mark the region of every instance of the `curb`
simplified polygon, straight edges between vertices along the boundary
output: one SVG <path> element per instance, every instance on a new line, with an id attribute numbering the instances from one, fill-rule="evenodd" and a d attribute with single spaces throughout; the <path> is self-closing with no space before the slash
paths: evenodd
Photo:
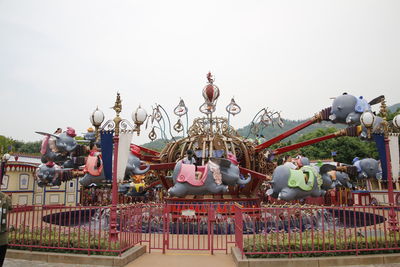
<path id="1" fill-rule="evenodd" d="M 351 256 L 322 257 L 297 258 L 277 259 L 272 258 L 270 259 L 265 258 L 263 259 L 250 259 L 245 256 L 242 259 L 242 255 L 240 251 L 237 247 L 232 247 L 231 252 L 233 259 L 237 267 L 273 266 L 287 267 L 291 266 L 302 267 L 322 267 L 335 266 L 358 265 L 385 264 L 400 263 L 400 253 L 384 254 L 373 255 Z"/>
<path id="2" fill-rule="evenodd" d="M 79 264 L 91 264 L 96 263 L 96 265 L 109 266 L 123 266 L 134 260 L 142 255 L 146 252 L 146 246 L 140 245 L 142 246 L 136 246 L 130 249 L 125 252 L 120 256 L 104 256 L 94 255 L 90 256 L 82 254 L 57 253 L 47 252 L 39 252 L 24 250 L 20 250 L 8 249 L 7 251 L 6 258 L 11 258 L 32 261 L 39 261 L 51 263 Z"/>

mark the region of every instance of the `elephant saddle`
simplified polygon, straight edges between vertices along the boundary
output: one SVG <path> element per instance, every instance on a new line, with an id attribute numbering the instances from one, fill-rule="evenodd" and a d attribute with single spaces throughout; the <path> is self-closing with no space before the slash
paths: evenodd
<path id="1" fill-rule="evenodd" d="M 318 174 L 314 168 L 309 166 L 305 166 L 299 170 L 296 170 L 290 169 L 290 176 L 288 182 L 288 186 L 291 187 L 297 187 L 305 191 L 311 191 L 314 185 L 315 180 L 316 176 L 318 179 Z"/>
<path id="2" fill-rule="evenodd" d="M 177 181 L 182 183 L 186 182 L 194 186 L 203 186 L 206 179 L 207 179 L 207 175 L 208 171 L 207 165 L 203 166 L 198 166 L 196 172 L 196 166 L 192 164 L 186 164 L 182 163 L 181 166 L 180 172 L 179 172 L 177 177 Z"/>
<path id="3" fill-rule="evenodd" d="M 99 176 L 101 173 L 103 169 L 103 167 L 102 160 L 100 155 L 89 155 L 87 159 L 86 164 L 84 170 L 85 173 L 88 173 L 94 176 Z"/>

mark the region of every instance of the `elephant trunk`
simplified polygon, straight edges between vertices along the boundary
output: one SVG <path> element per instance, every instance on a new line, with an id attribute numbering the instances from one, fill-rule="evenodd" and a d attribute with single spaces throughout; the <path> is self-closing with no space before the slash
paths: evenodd
<path id="1" fill-rule="evenodd" d="M 140 175 L 144 174 L 149 171 L 150 167 L 150 165 L 148 164 L 146 164 L 146 168 L 142 170 L 141 171 L 140 167 L 138 167 L 134 168 L 133 173 L 136 175 Z"/>
<path id="2" fill-rule="evenodd" d="M 239 178 L 237 182 L 237 184 L 241 185 L 245 185 L 249 183 L 251 181 L 251 177 L 249 174 L 248 177 L 244 180 L 243 180 Z"/>

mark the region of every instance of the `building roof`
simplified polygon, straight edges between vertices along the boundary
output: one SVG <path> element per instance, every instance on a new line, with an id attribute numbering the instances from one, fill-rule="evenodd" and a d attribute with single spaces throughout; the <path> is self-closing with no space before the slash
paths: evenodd
<path id="1" fill-rule="evenodd" d="M 19 164 L 26 163 L 38 165 L 42 163 L 41 162 L 40 156 L 24 155 L 18 154 L 14 154 L 16 155 L 11 155 L 10 160 L 9 158 L 8 164 L 12 164 L 15 163 Z M 17 161 L 16 159 L 17 156 Z"/>

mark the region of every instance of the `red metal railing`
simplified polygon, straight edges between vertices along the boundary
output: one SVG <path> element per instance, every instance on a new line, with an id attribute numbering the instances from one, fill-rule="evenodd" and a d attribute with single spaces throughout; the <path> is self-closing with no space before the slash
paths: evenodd
<path id="1" fill-rule="evenodd" d="M 400 251 L 400 233 L 392 231 L 388 221 L 390 207 L 378 206 L 317 206 L 294 204 L 290 206 L 261 207 L 243 206 L 231 203 L 206 203 L 190 204 L 186 203 L 148 204 L 138 203 L 138 204 L 118 206 L 117 219 L 118 242 L 111 242 L 109 236 L 109 206 L 81 206 L 77 207 L 61 206 L 16 206 L 8 215 L 9 245 L 14 248 L 45 251 L 54 251 L 69 250 L 75 253 L 118 255 L 138 244 L 146 244 L 150 253 L 153 250 L 196 250 L 213 252 L 217 250 L 228 252 L 230 247 L 236 245 L 244 255 L 250 256 L 263 253 L 268 257 L 297 256 L 301 254 L 311 254 L 315 256 L 330 255 L 359 254 L 369 251 Z M 395 207 L 396 215 L 400 209 Z"/>
<path id="2" fill-rule="evenodd" d="M 236 234 L 236 245 L 244 255 L 251 257 L 262 253 L 266 257 L 292 257 L 310 254 L 314 256 L 343 255 L 370 253 L 370 251 L 400 251 L 400 233 L 391 231 L 388 223 L 389 213 L 389 207 L 368 206 L 336 207 L 307 207 L 303 206 L 279 208 L 281 207 L 244 208 L 237 206 L 235 216 Z M 397 212 L 399 207 L 394 207 Z"/>
<path id="3" fill-rule="evenodd" d="M 140 210 L 134 206 L 123 206 L 118 207 L 118 223 L 119 239 L 116 243 L 109 240 L 109 221 L 108 219 L 110 207 L 104 206 L 92 207 L 94 206 L 81 206 L 77 207 L 67 206 L 62 207 L 44 206 L 16 206 L 12 211 L 8 213 L 7 225 L 9 240 L 9 246 L 18 249 L 26 249 L 44 251 L 51 251 L 72 250 L 76 253 L 99 254 L 112 255 L 119 255 L 128 249 L 140 243 L 141 237 L 140 227 L 138 223 L 141 217 Z"/>
<path id="4" fill-rule="evenodd" d="M 228 253 L 229 246 L 235 245 L 234 232 L 234 221 L 233 217 L 234 211 L 234 206 L 228 203 L 224 204 L 217 204 L 203 203 L 199 204 L 169 203 L 167 204 L 142 204 L 141 207 L 143 216 L 142 225 L 143 234 L 141 242 L 146 244 L 150 252 L 153 250 L 161 250 L 164 252 L 167 250 L 206 250 L 211 251 L 220 250 Z"/>

